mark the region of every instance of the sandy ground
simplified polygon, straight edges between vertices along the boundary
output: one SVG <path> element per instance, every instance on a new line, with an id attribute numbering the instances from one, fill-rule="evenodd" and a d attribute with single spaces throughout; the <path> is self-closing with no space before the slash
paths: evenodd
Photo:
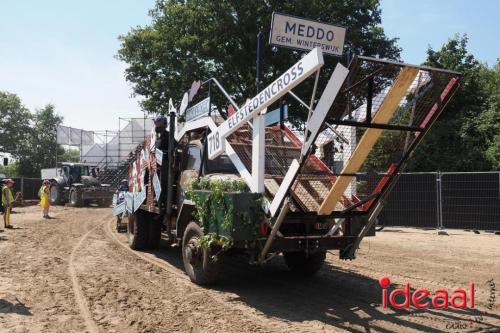
<path id="1" fill-rule="evenodd" d="M 291 276 L 279 256 L 264 267 L 249 266 L 243 259 L 237 259 L 223 269 L 224 278 L 217 286 L 207 289 L 192 284 L 183 273 L 179 249 L 166 247 L 154 252 L 133 252 L 126 245 L 126 235 L 115 233 L 111 209 L 55 207 L 52 213 L 57 218 L 49 221 L 40 218 L 39 207 L 18 208 L 12 218 L 16 229 L 0 232 L 0 331 L 5 332 L 332 332 L 342 331 L 363 332 L 457 332 L 500 331 L 500 236 L 484 233 L 478 234 L 462 231 L 450 231 L 450 236 L 439 236 L 433 231 L 402 228 L 389 228 L 364 241 L 355 261 L 340 261 L 336 252 L 329 254 L 328 263 L 315 277 L 308 279 Z M 389 277 L 394 288 L 410 282 L 412 289 L 466 288 L 472 280 L 476 285 L 475 309 L 448 310 L 394 310 L 381 308 L 381 289 L 377 280 L 384 276 Z M 496 284 L 495 290 L 487 283 L 488 279 Z M 492 294 L 497 298 L 489 302 Z"/>

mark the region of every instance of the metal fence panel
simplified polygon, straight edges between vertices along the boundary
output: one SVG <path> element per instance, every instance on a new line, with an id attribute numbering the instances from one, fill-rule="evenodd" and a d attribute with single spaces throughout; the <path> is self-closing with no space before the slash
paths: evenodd
<path id="1" fill-rule="evenodd" d="M 403 173 L 396 184 L 389 196 L 386 205 L 380 213 L 379 218 L 385 225 L 436 228 L 438 219 L 437 198 L 436 173 Z"/>
<path id="2" fill-rule="evenodd" d="M 487 230 L 500 230 L 500 172 L 486 172 L 482 173 L 441 173 L 442 191 L 442 220 L 444 228 L 472 229 Z"/>
<path id="3" fill-rule="evenodd" d="M 34 200 L 38 199 L 38 192 L 42 184 L 42 179 L 34 178 L 11 178 L 15 181 L 12 191 L 14 195 L 19 192 L 21 192 L 23 199 L 28 200 Z"/>

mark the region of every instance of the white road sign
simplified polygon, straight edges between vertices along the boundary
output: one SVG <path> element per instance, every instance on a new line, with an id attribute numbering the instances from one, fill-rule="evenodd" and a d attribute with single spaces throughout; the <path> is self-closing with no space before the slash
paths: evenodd
<path id="1" fill-rule="evenodd" d="M 209 113 L 209 99 L 207 96 L 207 98 L 201 101 L 195 105 L 187 109 L 186 110 L 185 114 L 186 118 L 186 121 L 191 121 L 199 118 Z"/>
<path id="2" fill-rule="evenodd" d="M 315 48 L 272 83 L 253 98 L 247 101 L 247 103 L 237 111 L 208 136 L 208 155 L 211 160 L 224 152 L 224 139 L 238 129 L 252 118 L 296 86 L 303 81 L 322 66 L 324 62 L 322 52 L 319 48 Z"/>
<path id="3" fill-rule="evenodd" d="M 346 28 L 335 26 L 328 24 L 278 13 L 273 13 L 270 37 L 270 44 L 292 48 L 305 50 L 309 50 L 318 47 L 325 53 L 333 55 L 341 56 L 343 52 L 343 48 L 346 31 Z"/>

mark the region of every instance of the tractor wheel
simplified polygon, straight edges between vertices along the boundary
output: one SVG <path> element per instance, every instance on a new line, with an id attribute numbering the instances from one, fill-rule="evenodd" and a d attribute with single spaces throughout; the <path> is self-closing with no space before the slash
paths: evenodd
<path id="1" fill-rule="evenodd" d="M 69 194 L 69 198 L 70 206 L 75 207 L 82 207 L 84 203 L 83 197 L 82 195 L 82 191 L 75 187 L 72 187 Z"/>
<path id="2" fill-rule="evenodd" d="M 293 252 L 283 252 L 285 262 L 291 271 L 300 275 L 307 276 L 313 275 L 322 267 L 324 262 L 326 258 L 326 250 L 321 250 L 311 253 L 306 253 L 305 251 Z"/>
<path id="3" fill-rule="evenodd" d="M 149 229 L 148 246 L 149 248 L 154 249 L 158 248 L 160 244 L 161 236 L 162 224 L 160 219 L 159 218 L 149 219 Z"/>
<path id="4" fill-rule="evenodd" d="M 147 215 L 139 211 L 130 214 L 128 218 L 128 224 L 127 233 L 128 241 L 130 248 L 136 250 L 140 250 L 145 249 L 148 245 L 148 236 L 149 232 Z"/>
<path id="5" fill-rule="evenodd" d="M 62 203 L 62 197 L 61 199 L 62 193 L 61 195 L 61 190 L 56 184 L 52 184 L 50 188 L 50 201 L 51 205 L 58 205 Z"/>
<path id="6" fill-rule="evenodd" d="M 217 277 L 217 271 L 218 265 L 211 259 L 211 251 L 201 246 L 200 242 L 203 236 L 203 232 L 196 222 L 190 222 L 184 232 L 182 243 L 182 253 L 185 270 L 191 281 L 199 285 L 206 285 L 214 283 Z"/>

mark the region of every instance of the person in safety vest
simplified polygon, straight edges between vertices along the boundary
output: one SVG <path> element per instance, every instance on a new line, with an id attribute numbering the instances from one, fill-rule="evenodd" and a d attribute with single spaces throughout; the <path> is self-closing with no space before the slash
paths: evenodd
<path id="1" fill-rule="evenodd" d="M 15 182 L 11 179 L 4 179 L 3 181 L 4 185 L 2 188 L 2 195 L 1 199 L 2 199 L 3 216 L 4 224 L 5 228 L 13 228 L 13 227 L 10 223 L 10 217 L 12 206 L 12 202 L 13 204 L 14 200 L 11 188 Z"/>
<path id="2" fill-rule="evenodd" d="M 50 203 L 50 184 L 49 180 L 44 180 L 38 194 L 40 199 L 41 199 L 40 204 L 43 210 L 43 218 L 50 219 L 49 213 Z"/>

